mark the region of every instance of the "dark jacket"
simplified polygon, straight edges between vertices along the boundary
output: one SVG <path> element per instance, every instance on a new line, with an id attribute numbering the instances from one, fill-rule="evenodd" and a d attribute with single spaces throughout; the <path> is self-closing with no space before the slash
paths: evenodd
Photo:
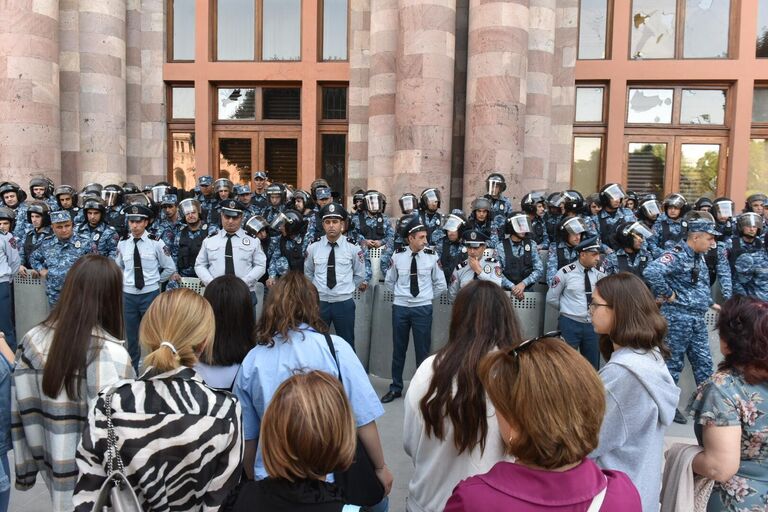
<path id="1" fill-rule="evenodd" d="M 339 490 L 334 484 L 316 480 L 302 480 L 293 483 L 282 479 L 267 478 L 262 480 L 248 482 L 242 486 L 233 512 L 341 512 L 344 507 L 345 502 Z"/>

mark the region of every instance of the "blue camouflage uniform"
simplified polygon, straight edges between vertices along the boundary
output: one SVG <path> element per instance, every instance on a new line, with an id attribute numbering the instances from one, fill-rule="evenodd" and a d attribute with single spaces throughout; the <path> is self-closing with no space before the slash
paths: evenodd
<path id="1" fill-rule="evenodd" d="M 610 252 L 616 248 L 611 247 L 612 240 L 612 236 L 615 231 L 617 225 L 622 222 L 627 222 L 631 223 L 636 221 L 635 214 L 629 209 L 621 207 L 612 213 L 603 208 L 596 216 L 590 216 L 591 225 L 589 230 L 595 229 L 601 241 L 602 248 L 608 252 Z"/>
<path id="2" fill-rule="evenodd" d="M 52 229 L 48 226 L 44 226 L 38 231 L 33 229 L 28 230 L 24 237 L 18 244 L 18 251 L 21 263 L 21 265 L 27 268 L 31 268 L 31 263 L 30 259 L 32 254 L 40 245 L 45 238 L 53 235 Z"/>
<path id="3" fill-rule="evenodd" d="M 27 212 L 28 206 L 26 202 L 22 202 L 15 208 L 13 208 L 16 216 L 16 224 L 13 233 L 17 240 L 23 240 L 25 233 L 33 227 L 27 219 Z"/>
<path id="4" fill-rule="evenodd" d="M 697 385 L 705 381 L 711 375 L 713 368 L 712 358 L 709 347 L 708 333 L 705 321 L 705 314 L 713 302 L 710 290 L 709 276 L 703 255 L 695 253 L 686 242 L 680 242 L 670 250 L 664 252 L 660 257 L 649 263 L 644 273 L 644 277 L 654 295 L 668 300 L 674 293 L 676 300 L 662 304 L 661 312 L 668 322 L 668 330 L 667 343 L 673 355 L 667 361 L 668 370 L 677 384 L 684 365 L 684 356 L 688 355 Z"/>
<path id="5" fill-rule="evenodd" d="M 265 191 L 260 194 L 254 191 L 251 200 L 250 206 L 252 206 L 255 213 L 255 215 L 263 215 L 263 211 L 269 206 L 269 201 Z"/>
<path id="6" fill-rule="evenodd" d="M 555 244 L 557 240 L 557 230 L 560 223 L 563 217 L 561 214 L 551 214 L 550 212 L 546 212 L 543 218 L 546 234 L 549 241 L 549 245 Z"/>
<path id="7" fill-rule="evenodd" d="M 503 272 L 501 282 L 504 289 L 509 290 L 520 282 L 528 289 L 538 282 L 544 274 L 544 268 L 535 240 L 527 239 L 517 242 L 508 237 L 496 246 L 496 258 L 502 266 Z"/>
<path id="8" fill-rule="evenodd" d="M 549 250 L 550 241 L 549 234 L 547 230 L 547 226 L 544 218 L 536 215 L 528 215 L 529 221 L 531 225 L 531 234 L 533 238 L 540 250 Z"/>
<path id="9" fill-rule="evenodd" d="M 466 230 L 476 229 L 483 233 L 488 239 L 486 243 L 486 248 L 495 249 L 499 242 L 499 227 L 495 220 L 490 217 L 484 222 L 480 223 L 471 215 L 466 224 Z"/>
<path id="10" fill-rule="evenodd" d="M 293 237 L 288 237 L 284 236 L 272 237 L 269 246 L 270 253 L 267 258 L 268 262 L 268 278 L 275 279 L 284 275 L 291 270 L 304 271 L 304 260 L 307 249 L 312 240 L 304 234 Z"/>
<path id="11" fill-rule="evenodd" d="M 419 217 L 421 221 L 427 228 L 427 236 L 428 240 L 432 238 L 433 233 L 441 228 L 443 221 L 443 214 L 438 211 L 434 212 L 423 210 L 419 210 Z"/>
<path id="12" fill-rule="evenodd" d="M 0 233 L 0 330 L 4 333 L 9 346 L 14 352 L 17 346 L 17 342 L 15 333 L 12 291 L 12 283 L 15 275 L 18 271 L 21 263 L 19 256 L 17 239 L 10 233 Z"/>
<path id="13" fill-rule="evenodd" d="M 500 194 L 499 198 L 494 198 L 489 195 L 484 196 L 491 202 L 492 207 L 490 213 L 492 218 L 502 217 L 503 221 L 510 216 L 513 211 L 513 207 L 511 201 L 506 197 Z"/>
<path id="14" fill-rule="evenodd" d="M 40 246 L 32 253 L 31 258 L 32 268 L 36 271 L 49 270 L 45 280 L 46 293 L 49 304 L 52 308 L 57 302 L 67 274 L 72 265 L 81 257 L 94 251 L 91 240 L 73 231 L 72 236 L 66 240 L 61 240 L 57 237 L 52 235 L 44 239 Z"/>
<path id="15" fill-rule="evenodd" d="M 433 236 L 435 250 L 440 258 L 439 263 L 445 276 L 447 284 L 449 283 L 454 270 L 457 268 L 458 264 L 466 260 L 468 256 L 467 250 L 460 237 L 456 242 L 451 242 L 446 235 L 444 230 L 436 230 Z M 443 235 L 438 237 L 438 232 Z"/>
<path id="16" fill-rule="evenodd" d="M 745 253 L 754 252 L 763 249 L 764 244 L 761 238 L 757 237 L 751 241 L 745 241 L 743 237 L 737 236 L 738 237 L 727 238 L 719 243 L 723 248 L 731 270 L 732 282 L 732 294 L 748 295 L 743 286 L 744 278 L 741 277 L 736 267 L 736 262 L 741 255 Z"/>
<path id="17" fill-rule="evenodd" d="M 177 214 L 177 221 L 172 221 L 166 218 L 160 222 L 156 229 L 157 236 L 162 240 L 169 249 L 174 260 L 175 261 L 178 255 L 178 248 L 176 245 L 176 238 L 185 224 L 181 219 L 180 214 Z"/>
<path id="18" fill-rule="evenodd" d="M 67 209 L 75 225 L 78 225 L 86 221 L 85 211 L 77 206 Z"/>
<path id="19" fill-rule="evenodd" d="M 550 245 L 548 255 L 547 272 L 547 284 L 551 285 L 553 279 L 560 268 L 573 262 L 578 259 L 578 252 L 575 247 L 570 246 L 565 242 L 560 242 L 555 245 Z"/>
<path id="20" fill-rule="evenodd" d="M 745 295 L 756 297 L 764 301 L 768 301 L 768 251 L 764 248 L 750 252 L 745 252 L 738 256 L 735 263 L 734 288 L 737 281 L 739 284 L 739 290 Z"/>
<path id="21" fill-rule="evenodd" d="M 262 215 L 269 224 L 271 224 L 275 217 L 285 209 L 285 206 L 281 204 L 277 207 L 270 205 L 266 208 L 264 210 Z M 276 236 L 277 232 L 269 228 L 269 230 L 272 236 Z"/>
<path id="22" fill-rule="evenodd" d="M 352 227 L 350 231 L 354 234 L 355 239 L 360 246 L 363 246 L 362 242 L 369 240 L 379 240 L 384 243 L 381 247 L 380 264 L 381 271 L 383 276 L 389 267 L 394 250 L 394 246 L 395 230 L 389 217 L 383 213 L 372 215 L 366 212 L 356 212 L 350 216 Z M 370 282 L 372 278 L 372 270 L 370 262 L 369 248 L 364 247 L 364 251 L 367 262 L 366 266 L 367 272 L 366 280 Z"/>
<path id="23" fill-rule="evenodd" d="M 681 240 L 686 237 L 687 222 L 680 219 L 670 219 L 665 213 L 661 213 L 656 220 L 653 226 L 654 235 L 648 239 L 649 247 L 654 256 L 658 258 L 663 252 L 672 248 Z"/>
<path id="24" fill-rule="evenodd" d="M 92 252 L 111 258 L 116 255 L 117 247 L 120 238 L 117 232 L 111 227 L 102 221 L 95 227 L 91 227 L 88 222 L 84 222 L 75 228 L 78 234 L 87 239 L 91 240 L 92 248 Z"/>
<path id="25" fill-rule="evenodd" d="M 632 253 L 628 253 L 623 247 L 605 256 L 603 265 L 605 273 L 609 275 L 615 274 L 621 272 L 629 272 L 644 280 L 643 273 L 648 264 L 654 259 L 650 251 L 643 246 L 639 251 Z"/>
<path id="26" fill-rule="evenodd" d="M 173 243 L 173 248 L 176 252 L 172 254 L 177 266 L 178 273 L 183 277 L 197 277 L 194 269 L 196 257 L 202 245 L 203 240 L 211 234 L 218 232 L 215 228 L 211 227 L 207 224 L 203 224 L 196 230 L 191 230 L 185 223 L 176 234 Z"/>

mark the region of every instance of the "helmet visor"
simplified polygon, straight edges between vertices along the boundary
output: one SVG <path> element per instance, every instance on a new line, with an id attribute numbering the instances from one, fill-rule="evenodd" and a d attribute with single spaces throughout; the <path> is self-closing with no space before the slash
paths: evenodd
<path id="1" fill-rule="evenodd" d="M 715 214 L 719 217 L 727 217 L 729 218 L 733 216 L 733 203 L 730 201 L 717 201 L 713 207 Z"/>
<path id="2" fill-rule="evenodd" d="M 451 214 L 447 216 L 445 222 L 444 220 L 443 229 L 446 231 L 458 231 L 465 223 L 465 221 L 456 215 Z"/>
<path id="3" fill-rule="evenodd" d="M 399 201 L 402 213 L 407 214 L 413 211 L 417 208 L 417 199 L 413 196 L 402 196 Z"/>
<path id="4" fill-rule="evenodd" d="M 167 193 L 169 187 L 164 185 L 153 186 L 151 190 L 152 192 L 152 199 L 154 203 L 161 203 L 163 198 Z"/>
<path id="5" fill-rule="evenodd" d="M 764 223 L 762 216 L 759 215 L 753 212 L 748 212 L 750 213 L 745 213 L 739 216 L 738 221 L 738 225 L 740 228 L 749 227 L 755 227 L 758 229 L 762 229 Z"/>
<path id="6" fill-rule="evenodd" d="M 630 234 L 638 236 L 644 239 L 647 239 L 653 235 L 652 231 L 648 229 L 645 225 L 640 222 L 636 222 L 628 227 L 627 232 Z"/>
<path id="7" fill-rule="evenodd" d="M 101 190 L 101 196 L 107 206 L 111 207 L 116 206 L 119 198 L 119 192 L 114 190 Z"/>
<path id="8" fill-rule="evenodd" d="M 509 218 L 507 221 L 515 233 L 522 235 L 529 233 L 531 230 L 529 221 L 526 215 L 516 215 Z"/>
<path id="9" fill-rule="evenodd" d="M 563 229 L 567 232 L 571 234 L 579 234 L 583 233 L 587 231 L 587 227 L 586 223 L 584 219 L 580 217 L 574 217 L 567 220 L 563 225 Z"/>
<path id="10" fill-rule="evenodd" d="M 288 222 L 288 218 L 285 214 L 281 212 L 276 215 L 270 224 L 271 228 L 276 230 L 280 228 L 280 226 L 281 226 L 287 222 Z"/>
<path id="11" fill-rule="evenodd" d="M 381 212 L 382 208 L 382 198 L 380 194 L 370 194 L 365 196 L 365 201 L 367 210 L 372 213 L 377 213 Z"/>
<path id="12" fill-rule="evenodd" d="M 503 182 L 497 178 L 488 178 L 487 183 L 486 194 L 496 197 L 500 195 L 503 189 Z"/>
<path id="13" fill-rule="evenodd" d="M 612 184 L 606 188 L 603 193 L 612 200 L 619 200 L 624 198 L 625 194 L 621 188 L 618 184 Z"/>
<path id="14" fill-rule="evenodd" d="M 640 210 L 648 217 L 656 217 L 661 213 L 660 210 L 659 202 L 655 200 L 650 201 L 646 201 L 640 206 Z"/>
<path id="15" fill-rule="evenodd" d="M 268 227 L 268 223 L 263 217 L 259 216 L 254 216 L 249 219 L 246 223 L 244 228 L 247 233 L 253 236 L 255 236 L 261 231 Z"/>
<path id="16" fill-rule="evenodd" d="M 426 203 L 434 202 L 438 202 L 440 201 L 440 197 L 438 191 L 435 189 L 427 189 L 422 195 L 422 197 Z"/>
<path id="17" fill-rule="evenodd" d="M 200 208 L 201 210 L 200 204 L 197 200 L 191 199 L 184 199 L 179 204 L 179 209 L 181 213 L 185 216 L 191 213 L 200 213 Z"/>

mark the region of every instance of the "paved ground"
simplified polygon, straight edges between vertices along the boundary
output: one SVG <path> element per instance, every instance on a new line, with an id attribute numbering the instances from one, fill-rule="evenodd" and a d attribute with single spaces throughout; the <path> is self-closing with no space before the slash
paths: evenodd
<path id="1" fill-rule="evenodd" d="M 402 448 L 403 400 L 399 399 L 385 405 L 386 414 L 378 423 L 388 465 L 394 474 L 395 480 L 392 492 L 390 496 L 390 511 L 397 512 L 404 510 L 408 484 L 412 470 L 412 465 Z M 47 490 L 42 480 L 38 477 L 38 484 L 31 490 L 26 492 L 12 491 L 10 505 L 10 512 L 51 512 L 51 503 Z M 668 431 L 667 442 L 673 442 L 681 438 L 688 440 L 694 437 L 691 425 L 681 425 L 673 424 Z M 372 376 L 371 380 L 378 394 L 383 395 L 388 388 L 389 381 Z M 11 459 L 11 468 L 13 463 Z"/>

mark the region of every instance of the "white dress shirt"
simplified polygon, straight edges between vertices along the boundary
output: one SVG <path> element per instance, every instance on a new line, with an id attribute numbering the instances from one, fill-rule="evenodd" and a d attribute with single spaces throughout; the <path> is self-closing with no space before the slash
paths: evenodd
<path id="1" fill-rule="evenodd" d="M 331 250 L 331 244 L 325 235 L 317 241 L 310 244 L 307 250 L 304 266 L 305 273 L 318 290 L 320 302 L 340 302 L 351 299 L 355 291 L 366 279 L 365 258 L 364 252 L 358 244 L 345 236 L 339 237 L 334 253 L 335 262 L 336 286 L 330 290 L 327 285 L 327 274 L 328 260 Z"/>
<path id="2" fill-rule="evenodd" d="M 552 281 L 546 297 L 547 303 L 558 309 L 561 315 L 582 323 L 591 323 L 591 318 L 587 302 L 584 277 L 585 268 L 578 260 L 559 269 Z M 588 273 L 592 292 L 594 292 L 595 284 L 606 274 L 596 268 L 591 268 Z"/>
<path id="3" fill-rule="evenodd" d="M 405 246 L 398 250 L 392 257 L 392 262 L 386 274 L 385 285 L 394 292 L 394 305 L 412 307 L 430 305 L 435 296 L 439 296 L 447 287 L 444 274 L 439 264 L 439 257 L 434 250 L 426 248 L 416 254 L 418 277 L 419 293 L 416 297 L 412 296 L 410 289 L 410 272 L 413 253 L 409 246 Z"/>
<path id="4" fill-rule="evenodd" d="M 168 280 L 176 271 L 176 266 L 171 255 L 170 250 L 163 241 L 156 238 L 145 230 L 138 243 L 134 243 L 134 237 L 130 234 L 118 243 L 115 261 L 123 271 L 123 292 L 130 294 L 138 295 L 155 291 L 160 288 L 160 283 Z M 137 247 L 141 258 L 142 270 L 145 285 L 141 289 L 135 288 L 134 259 L 134 251 Z"/>
<path id="5" fill-rule="evenodd" d="M 251 291 L 255 291 L 256 285 L 266 271 L 266 257 L 262 249 L 260 240 L 249 236 L 241 227 L 232 238 L 232 252 L 235 275 L 243 280 L 248 286 Z M 195 272 L 206 287 L 214 278 L 224 275 L 226 270 L 225 259 L 227 240 L 227 232 L 223 229 L 208 236 L 203 242 L 195 263 Z"/>

